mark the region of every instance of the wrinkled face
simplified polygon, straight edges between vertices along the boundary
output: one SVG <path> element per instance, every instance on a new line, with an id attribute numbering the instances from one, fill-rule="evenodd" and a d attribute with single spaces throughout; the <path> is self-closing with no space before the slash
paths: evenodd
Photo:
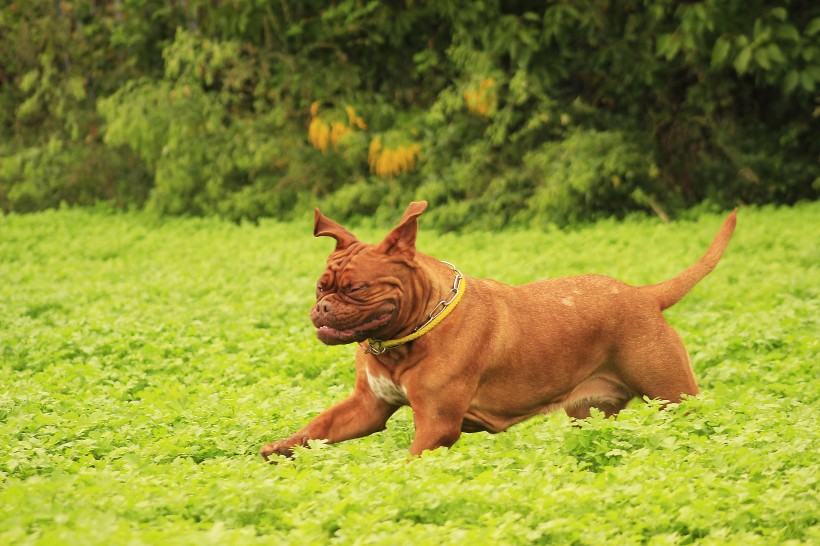
<path id="1" fill-rule="evenodd" d="M 336 248 L 328 258 L 327 267 L 317 283 L 316 304 L 311 311 L 311 319 L 317 330 L 317 336 L 325 344 L 332 345 L 363 341 L 369 338 L 389 339 L 391 334 L 401 329 L 398 318 L 403 285 L 402 280 L 407 280 L 414 263 L 417 228 L 417 218 L 426 208 L 427 202 L 421 201 L 409 204 L 400 222 L 381 243 L 374 245 L 362 243 L 344 227 L 323 215 L 319 210 L 315 210 L 314 236 L 331 237 L 336 240 Z"/>
<path id="2" fill-rule="evenodd" d="M 406 266 L 382 254 L 372 245 L 357 243 L 345 249 L 333 252 L 328 259 L 327 266 L 317 284 L 316 293 L 317 304 L 311 310 L 311 319 L 317 330 L 317 336 L 325 344 L 332 345 L 363 341 L 370 338 L 380 339 L 380 334 L 389 331 L 394 324 L 401 297 L 401 283 L 398 277 Z"/>

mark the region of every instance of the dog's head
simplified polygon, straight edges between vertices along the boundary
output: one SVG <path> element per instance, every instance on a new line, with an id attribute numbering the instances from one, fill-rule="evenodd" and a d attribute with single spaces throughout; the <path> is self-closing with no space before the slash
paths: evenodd
<path id="1" fill-rule="evenodd" d="M 336 240 L 336 247 L 328 258 L 326 267 L 317 284 L 316 293 L 317 304 L 311 309 L 311 319 L 317 330 L 317 336 L 324 344 L 333 345 L 364 341 L 369 338 L 388 339 L 403 328 L 405 320 L 400 311 L 412 305 L 403 299 L 412 298 L 412 272 L 415 266 L 416 251 L 415 246 L 418 227 L 417 219 L 427 206 L 426 201 L 410 203 L 399 224 L 379 244 L 368 244 L 360 241 L 347 229 L 315 210 L 314 236 L 330 236 Z"/>

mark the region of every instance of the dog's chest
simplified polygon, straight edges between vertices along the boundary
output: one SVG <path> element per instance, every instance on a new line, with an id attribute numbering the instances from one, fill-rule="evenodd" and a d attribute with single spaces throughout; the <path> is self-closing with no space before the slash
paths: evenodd
<path id="1" fill-rule="evenodd" d="M 393 405 L 404 405 L 408 404 L 406 389 L 392 381 L 388 376 L 376 373 L 372 373 L 369 369 L 365 369 L 368 383 L 370 389 L 377 398 Z"/>

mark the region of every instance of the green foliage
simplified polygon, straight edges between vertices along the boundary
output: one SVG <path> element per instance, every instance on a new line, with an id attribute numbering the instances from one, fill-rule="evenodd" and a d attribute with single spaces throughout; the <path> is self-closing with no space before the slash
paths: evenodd
<path id="1" fill-rule="evenodd" d="M 561 141 L 548 143 L 525 157 L 525 164 L 528 169 L 527 174 L 540 181 L 530 202 L 533 219 L 548 219 L 563 224 L 572 223 L 593 217 L 603 211 L 624 213 L 641 203 L 640 198 L 657 177 L 658 169 L 646 155 L 641 152 L 641 148 L 618 133 L 607 132 L 577 131 Z"/>
<path id="2" fill-rule="evenodd" d="M 247 85 L 246 77 L 257 77 L 261 69 L 251 60 L 238 65 L 238 44 L 200 40 L 187 31 L 180 30 L 174 43 L 165 50 L 166 78 L 160 82 L 142 81 L 127 85 L 99 103 L 99 109 L 108 121 L 105 139 L 109 145 L 126 145 L 141 157 L 156 179 L 149 205 L 164 214 L 216 214 L 234 218 L 270 216 L 281 216 L 293 208 L 299 192 L 306 189 L 306 182 L 294 180 L 288 172 L 290 165 L 303 155 L 302 135 L 295 136 L 295 131 L 282 109 L 273 109 L 257 115 L 225 116 L 226 111 L 242 112 L 235 91 Z M 217 87 L 221 92 L 208 92 L 202 87 Z"/>
<path id="3" fill-rule="evenodd" d="M 95 106 L 98 98 L 112 92 L 129 79 L 150 73 L 157 60 L 152 58 L 153 40 L 161 40 L 162 18 L 158 16 L 152 25 L 145 24 L 144 18 L 164 3 L 151 1 L 116 3 L 116 10 L 88 1 L 52 2 L 48 0 L 37 0 L 30 2 L 11 2 L 0 11 L 0 36 L 6 46 L 0 50 L 0 138 L 0 210 L 30 211 L 67 203 L 84 205 L 102 200 L 124 207 L 143 203 L 154 178 L 127 150 L 102 146 L 100 122 Z"/>
<path id="4" fill-rule="evenodd" d="M 92 209 L 0 216 L 0 438 L 0 539 L 3 544 L 316 544 L 815 544 L 818 540 L 818 326 L 818 203 L 788 208 L 741 209 L 736 235 L 717 269 L 666 315 L 688 346 L 703 394 L 663 411 L 637 400 L 614 421 L 596 415 L 576 427 L 562 412 L 532 419 L 501 434 L 466 434 L 454 446 L 408 462 L 406 455 L 413 431 L 411 412 L 400 410 L 383 433 L 335 445 L 318 443 L 276 466 L 266 466 L 256 454 L 260 444 L 282 437 L 349 392 L 353 383 L 352 347 L 325 347 L 316 340 L 307 315 L 330 242 L 311 238 L 310 214 L 296 223 L 228 223 L 212 219 L 163 219 L 141 213 L 113 215 Z M 702 253 L 723 217 L 703 212 L 698 220 L 670 223 L 633 216 L 623 223 L 609 220 L 574 231 L 483 231 L 460 235 L 421 231 L 420 250 L 455 263 L 467 274 L 518 283 L 556 276 L 600 271 L 636 285 L 657 282 L 678 273 Z M 353 229 L 364 240 L 377 241 L 385 230 Z"/>
<path id="5" fill-rule="evenodd" d="M 816 92 L 820 78 L 820 18 L 809 2 L 722 0 L 683 2 L 626 0 L 534 2 L 467 1 L 429 2 L 326 1 L 166 2 L 147 0 L 116 2 L 30 0 L 0 13 L 0 33 L 11 46 L 0 53 L 0 148 L 3 158 L 18 163 L 57 140 L 74 153 L 50 161 L 59 167 L 48 187 L 59 188 L 87 159 L 80 149 L 90 144 L 102 170 L 125 178 L 133 171 L 129 153 L 140 156 L 151 190 L 148 206 L 165 214 L 217 215 L 233 219 L 290 218 L 318 200 L 347 217 L 385 217 L 407 199 L 423 197 L 438 205 L 433 220 L 442 230 L 475 223 L 492 226 L 571 223 L 640 210 L 666 217 L 704 200 L 728 207 L 743 203 L 791 203 L 817 197 L 820 177 Z M 0 196 L 31 192 L 41 181 L 18 176 L 0 179 Z M 5 197 L 0 204 L 7 211 L 53 206 L 54 200 L 42 192 L 22 205 Z M 324 125 L 325 137 L 318 146 L 308 135 L 324 115 L 337 126 Z M 118 202 L 144 202 L 146 190 L 117 195 Z"/>
<path id="6" fill-rule="evenodd" d="M 39 210 L 45 207 L 55 207 L 65 203 L 89 206 L 101 201 L 109 202 L 123 208 L 145 202 L 150 186 L 150 180 L 139 160 L 125 150 L 111 150 L 94 143 L 78 143 L 54 138 L 44 145 L 28 147 L 8 157 L 0 158 L 0 181 L 7 181 L 0 185 L 0 210 L 7 209 L 23 212 Z"/>

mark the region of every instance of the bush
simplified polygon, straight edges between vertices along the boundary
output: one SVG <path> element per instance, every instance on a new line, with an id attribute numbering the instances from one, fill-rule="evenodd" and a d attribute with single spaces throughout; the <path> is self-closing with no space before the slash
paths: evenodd
<path id="1" fill-rule="evenodd" d="M 81 144 L 54 139 L 43 146 L 26 148 L 6 157 L 0 158 L 0 210 L 28 212 L 59 206 L 63 203 L 82 205 L 92 205 L 100 201 L 109 202 L 121 208 L 145 203 L 151 184 L 150 178 L 137 158 L 127 151 L 93 144 Z"/>
<path id="2" fill-rule="evenodd" d="M 595 217 L 603 213 L 614 213 L 622 215 L 638 206 L 643 206 L 656 192 L 658 169 L 645 149 L 618 132 L 578 130 L 562 141 L 545 143 L 541 148 L 529 153 L 525 157 L 526 172 L 536 180 L 535 192 L 528 204 L 533 217 L 549 219 L 564 224 Z"/>
<path id="3" fill-rule="evenodd" d="M 233 218 L 288 217 L 318 202 L 347 216 L 381 218 L 410 198 L 425 198 L 439 206 L 434 219 L 443 230 L 472 221 L 489 227 L 537 222 L 564 224 L 643 209 L 665 217 L 705 200 L 726 208 L 741 203 L 789 203 L 817 197 L 820 177 L 816 89 L 820 80 L 820 19 L 805 2 L 635 2 L 479 2 L 363 3 L 356 0 L 221 4 L 190 2 L 172 6 L 152 0 L 110 4 L 35 0 L 3 13 L 0 30 L 14 46 L 0 58 L 7 68 L 0 91 L 0 131 L 7 157 L 36 155 L 56 139 L 64 144 L 61 161 L 50 161 L 52 190 L 69 182 L 66 173 L 83 166 L 87 142 L 98 151 L 101 141 L 113 151 L 94 155 L 113 160 L 102 169 L 128 177 L 132 169 L 117 159 L 125 148 L 140 158 L 153 186 L 148 205 L 164 214 L 218 215 Z M 20 176 L 0 180 L 6 208 L 52 206 L 54 192 L 12 187 L 22 183 Z M 139 200 L 125 193 L 118 201 Z"/>

